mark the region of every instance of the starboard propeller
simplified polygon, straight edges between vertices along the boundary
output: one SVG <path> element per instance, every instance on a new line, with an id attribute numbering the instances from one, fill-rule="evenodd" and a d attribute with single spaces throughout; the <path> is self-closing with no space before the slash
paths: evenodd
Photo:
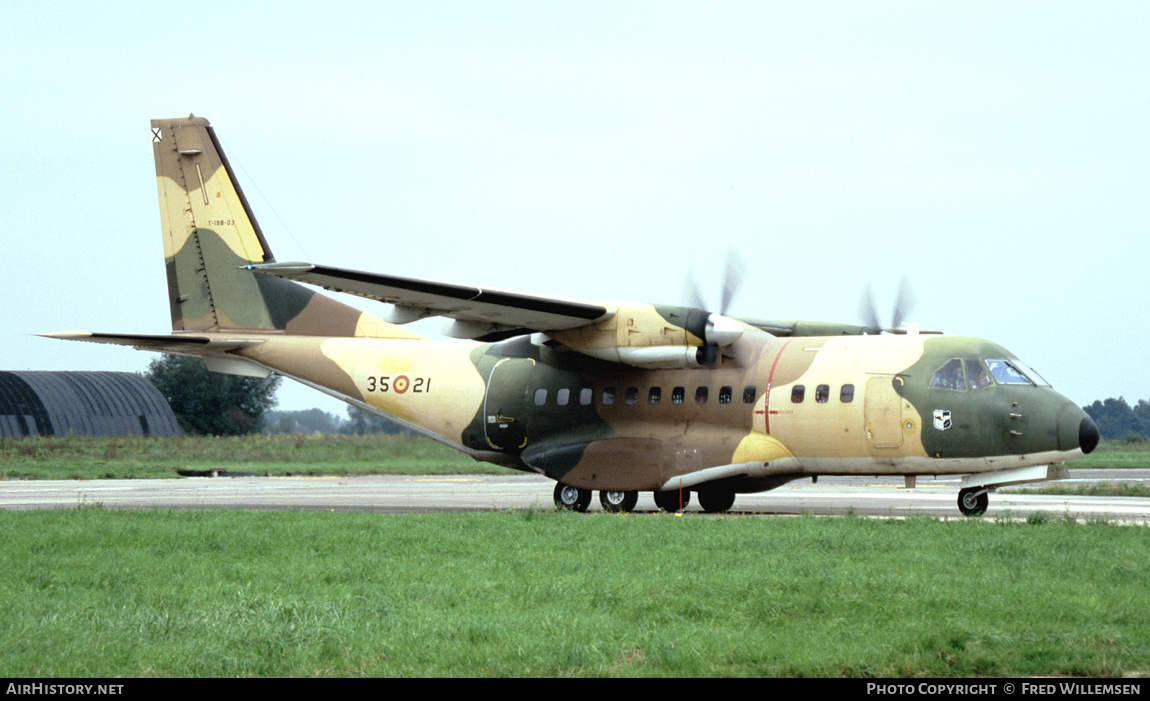
<path id="1" fill-rule="evenodd" d="M 704 345 L 698 349 L 698 363 L 708 367 L 713 366 L 719 357 L 719 349 L 731 344 L 742 335 L 742 327 L 740 323 L 725 316 L 745 277 L 746 268 L 738 254 L 733 249 L 728 251 L 722 281 L 722 289 L 719 312 L 708 314 L 703 333 Z M 698 310 L 707 311 L 709 307 L 705 300 L 693 275 L 689 273 L 684 291 L 684 297 L 687 304 Z"/>
<path id="2" fill-rule="evenodd" d="M 881 324 L 870 283 L 865 287 L 859 308 L 859 318 L 867 327 L 863 332 L 874 334 L 885 332 L 895 332 L 901 328 L 906 319 L 915 307 L 915 297 L 908 279 L 905 275 L 901 279 L 892 311 L 890 327 Z"/>

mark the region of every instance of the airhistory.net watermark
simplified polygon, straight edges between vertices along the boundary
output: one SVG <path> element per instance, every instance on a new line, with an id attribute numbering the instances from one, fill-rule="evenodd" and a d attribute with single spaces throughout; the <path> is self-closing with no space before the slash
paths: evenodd
<path id="1" fill-rule="evenodd" d="M 22 683 L 8 682 L 5 691 L 6 695 L 64 695 L 68 696 L 87 695 L 122 695 L 125 684 L 88 684 L 56 683 Z"/>

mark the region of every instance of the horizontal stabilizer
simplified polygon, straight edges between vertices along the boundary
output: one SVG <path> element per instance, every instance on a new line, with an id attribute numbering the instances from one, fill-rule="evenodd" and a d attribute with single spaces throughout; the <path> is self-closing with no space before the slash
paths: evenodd
<path id="1" fill-rule="evenodd" d="M 203 336 L 181 335 L 113 334 L 71 331 L 39 334 L 44 337 L 58 339 L 130 346 L 140 350 L 198 356 L 222 353 L 262 343 L 262 340 L 238 339 L 216 339 Z"/>

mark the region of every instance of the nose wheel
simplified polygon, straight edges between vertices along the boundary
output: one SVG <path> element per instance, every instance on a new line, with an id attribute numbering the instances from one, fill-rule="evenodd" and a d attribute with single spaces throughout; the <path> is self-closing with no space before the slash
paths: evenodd
<path id="1" fill-rule="evenodd" d="M 969 488 L 960 490 L 958 497 L 958 507 L 963 515 L 976 517 L 984 514 L 988 506 L 989 499 L 988 494 L 988 490 L 984 488 Z"/>

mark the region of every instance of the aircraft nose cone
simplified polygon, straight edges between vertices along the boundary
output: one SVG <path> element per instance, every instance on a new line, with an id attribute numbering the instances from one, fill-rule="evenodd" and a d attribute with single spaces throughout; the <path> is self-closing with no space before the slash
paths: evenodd
<path id="1" fill-rule="evenodd" d="M 1084 453 L 1089 453 L 1095 449 L 1099 441 L 1099 434 L 1096 426 L 1084 410 L 1068 400 L 1064 399 L 1057 416 L 1057 437 L 1058 449 L 1062 451 L 1071 451 L 1080 450 Z"/>
<path id="2" fill-rule="evenodd" d="M 1079 444 L 1082 451 L 1087 454 L 1091 453 L 1096 447 L 1100 440 L 1100 436 L 1097 427 L 1090 417 L 1088 416 L 1082 419 L 1079 426 Z"/>

